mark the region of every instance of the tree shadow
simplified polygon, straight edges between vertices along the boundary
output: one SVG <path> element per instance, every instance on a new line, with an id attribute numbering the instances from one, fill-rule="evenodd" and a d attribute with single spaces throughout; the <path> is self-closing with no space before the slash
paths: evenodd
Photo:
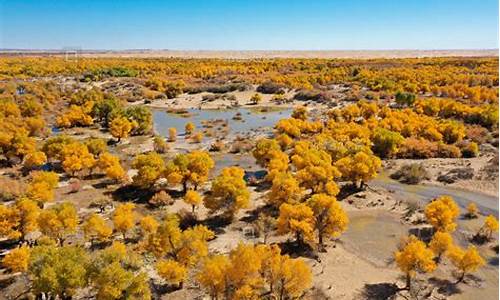
<path id="1" fill-rule="evenodd" d="M 145 203 L 153 196 L 154 192 L 150 190 L 141 189 L 131 185 L 128 185 L 120 187 L 111 193 L 113 200 L 121 202 L 130 202 Z"/>
<path id="2" fill-rule="evenodd" d="M 490 240 L 487 236 L 480 234 L 476 234 L 469 240 L 473 243 L 479 245 L 483 245 L 489 242 Z"/>
<path id="3" fill-rule="evenodd" d="M 228 217 L 223 215 L 214 215 L 202 221 L 201 223 L 217 234 L 222 234 L 225 232 L 224 228 L 231 224 L 232 220 Z"/>
<path id="4" fill-rule="evenodd" d="M 343 200 L 348 197 L 359 192 L 364 191 L 364 189 L 356 187 L 356 185 L 350 184 L 346 184 L 340 187 L 340 189 L 339 194 L 338 192 L 337 198 L 339 201 Z"/>
<path id="5" fill-rule="evenodd" d="M 492 257 L 488 260 L 488 264 L 492 266 L 497 266 L 498 268 L 499 264 L 499 258 L 497 257 Z"/>
<path id="6" fill-rule="evenodd" d="M 266 215 L 274 217 L 278 216 L 279 212 L 274 206 L 267 204 L 266 205 L 258 207 L 255 209 L 247 212 L 247 214 L 243 217 L 239 219 L 240 221 L 252 224 L 253 223 L 262 215 Z"/>
<path id="7" fill-rule="evenodd" d="M 427 227 L 413 227 L 408 230 L 408 233 L 415 236 L 422 241 L 427 243 L 431 241 L 433 234 L 434 236 L 434 231 L 433 227 L 429 226 L 425 226 Z"/>
<path id="8" fill-rule="evenodd" d="M 288 255 L 293 258 L 302 257 L 313 259 L 317 261 L 319 261 L 319 257 L 317 251 L 311 247 L 311 246 L 305 243 L 300 243 L 296 241 L 286 241 L 277 244 L 280 248 L 283 255 L 287 254 Z"/>
<path id="9" fill-rule="evenodd" d="M 401 289 L 394 283 L 376 283 L 374 284 L 365 284 L 361 292 L 361 297 L 364 299 L 371 299 L 378 300 L 389 299 L 395 296 Z"/>
<path id="10" fill-rule="evenodd" d="M 450 280 L 446 279 L 442 279 L 434 277 L 433 277 L 428 280 L 430 284 L 437 288 L 437 291 L 441 294 L 446 296 L 450 296 L 461 293 L 462 291 L 455 282 L 451 282 Z"/>
<path id="11" fill-rule="evenodd" d="M 6 288 L 12 284 L 16 281 L 16 276 L 11 276 L 4 278 L 0 279 L 0 290 L 2 290 Z"/>

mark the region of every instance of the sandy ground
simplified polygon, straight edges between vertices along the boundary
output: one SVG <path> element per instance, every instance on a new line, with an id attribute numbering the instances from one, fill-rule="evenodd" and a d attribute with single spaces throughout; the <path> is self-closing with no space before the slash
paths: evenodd
<path id="1" fill-rule="evenodd" d="M 0 55 L 44 55 L 42 56 L 54 55 L 65 56 L 67 52 L 70 58 L 75 56 L 85 57 L 127 57 L 146 58 L 150 57 L 163 58 L 212 58 L 235 59 L 276 58 L 322 58 L 326 59 L 339 58 L 374 59 L 375 58 L 400 58 L 462 56 L 464 57 L 477 56 L 498 56 L 498 49 L 449 50 L 444 49 L 442 50 L 316 50 L 295 51 L 291 50 L 250 50 L 246 51 L 242 50 L 227 51 L 221 50 L 201 50 L 197 51 L 175 50 L 130 50 L 118 51 L 104 50 L 100 51 L 96 50 L 80 50 L 72 51 L 50 50 L 1 50 Z"/>
<path id="2" fill-rule="evenodd" d="M 405 164 L 411 164 L 415 163 L 423 165 L 429 174 L 429 180 L 425 180 L 421 183 L 443 186 L 450 186 L 460 188 L 467 190 L 495 196 L 499 196 L 498 175 L 493 174 L 493 178 L 485 178 L 482 169 L 489 164 L 490 160 L 494 158 L 495 154 L 488 153 L 475 158 L 451 158 L 447 159 L 441 158 L 436 158 L 421 160 L 405 159 L 389 160 L 384 163 L 384 168 L 388 175 L 393 173 Z M 448 173 L 451 170 L 458 168 L 472 168 L 474 173 L 473 178 L 468 180 L 458 180 L 453 183 L 447 183 L 439 181 L 437 179 L 439 175 Z"/>

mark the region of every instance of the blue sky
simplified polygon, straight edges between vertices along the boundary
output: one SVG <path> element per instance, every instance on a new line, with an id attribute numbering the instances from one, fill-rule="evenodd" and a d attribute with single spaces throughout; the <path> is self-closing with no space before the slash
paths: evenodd
<path id="1" fill-rule="evenodd" d="M 154 49 L 199 50 L 331 50 L 388 49 L 469 49 L 498 48 L 498 2 L 494 0 L 388 0 L 384 1 L 354 0 L 287 0 L 255 0 L 251 1 L 223 0 L 204 1 L 92 0 L 83 1 L 73 0 L 0 0 L 0 48 L 60 49 L 64 47 L 79 47 L 84 49 Z"/>

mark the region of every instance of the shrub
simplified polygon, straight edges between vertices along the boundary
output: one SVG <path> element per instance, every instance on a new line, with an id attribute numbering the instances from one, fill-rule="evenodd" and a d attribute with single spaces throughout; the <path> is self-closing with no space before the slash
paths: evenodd
<path id="1" fill-rule="evenodd" d="M 152 196 L 148 203 L 154 207 L 163 207 L 168 205 L 173 204 L 174 200 L 172 199 L 170 195 L 163 190 L 161 190 Z"/>
<path id="2" fill-rule="evenodd" d="M 372 150 L 378 155 L 382 158 L 390 157 L 397 153 L 399 145 L 403 143 L 404 139 L 398 132 L 394 132 L 383 128 L 376 128 L 374 132 L 372 140 L 373 144 Z"/>
<path id="3" fill-rule="evenodd" d="M 223 142 L 219 140 L 216 141 L 210 145 L 210 147 L 209 151 L 214 152 L 218 152 L 223 150 L 225 146 Z"/>
<path id="4" fill-rule="evenodd" d="M 284 94 L 285 92 L 284 87 L 281 85 L 271 81 L 269 81 L 262 84 L 257 87 L 257 92 L 259 92 L 265 94 Z"/>
<path id="5" fill-rule="evenodd" d="M 332 97 L 330 94 L 323 92 L 310 91 L 306 90 L 303 90 L 294 95 L 294 100 L 306 101 L 311 100 L 317 102 L 327 102 L 331 101 Z"/>
<path id="6" fill-rule="evenodd" d="M 474 126 L 468 126 L 466 129 L 466 138 L 469 139 L 478 144 L 482 144 L 486 142 L 488 138 L 488 130 L 485 128 L 481 126 L 477 125 L 472 125 Z"/>
<path id="7" fill-rule="evenodd" d="M 442 143 L 438 143 L 438 157 L 445 158 L 457 158 L 461 157 L 461 152 L 459 148 L 457 146 L 453 145 L 449 145 Z"/>
<path id="8" fill-rule="evenodd" d="M 19 197 L 24 193 L 24 187 L 20 181 L 4 177 L 0 177 L 0 200 L 3 201 L 10 201 L 14 200 Z"/>
<path id="9" fill-rule="evenodd" d="M 407 138 L 403 143 L 398 153 L 398 158 L 409 158 L 424 159 L 436 157 L 438 156 L 438 144 L 424 139 L 411 138 Z"/>
<path id="10" fill-rule="evenodd" d="M 80 180 L 76 179 L 77 178 L 73 178 L 69 180 L 69 192 L 72 193 L 77 193 L 81 188 L 81 184 Z"/>
<path id="11" fill-rule="evenodd" d="M 469 142 L 461 145 L 463 146 L 461 147 L 460 148 L 462 156 L 463 157 L 468 158 L 477 157 L 479 153 L 479 146 L 474 142 Z"/>
<path id="12" fill-rule="evenodd" d="M 164 138 L 163 138 L 159 136 L 155 136 L 153 140 L 154 147 L 154 151 L 158 153 L 165 153 L 168 151 L 169 147 Z"/>
<path id="13" fill-rule="evenodd" d="M 403 92 L 398 91 L 395 96 L 395 100 L 397 104 L 404 106 L 412 106 L 414 103 L 416 99 L 416 97 L 413 93 L 409 93 Z"/>
<path id="14" fill-rule="evenodd" d="M 429 178 L 428 172 L 422 164 L 412 163 L 414 164 L 406 164 L 400 167 L 400 169 L 393 173 L 390 177 L 404 183 L 411 184 L 417 184 L 424 180 Z"/>

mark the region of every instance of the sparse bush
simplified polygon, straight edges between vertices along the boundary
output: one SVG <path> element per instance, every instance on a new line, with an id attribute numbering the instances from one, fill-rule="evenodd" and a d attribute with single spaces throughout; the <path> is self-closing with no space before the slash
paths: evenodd
<path id="1" fill-rule="evenodd" d="M 69 192 L 72 193 L 77 193 L 81 188 L 81 184 L 80 180 L 79 180 L 75 178 L 71 178 L 69 181 Z"/>
<path id="2" fill-rule="evenodd" d="M 397 104 L 404 106 L 412 106 L 414 103 L 416 99 L 416 97 L 413 93 L 409 93 L 403 92 L 398 91 L 395 96 L 395 100 Z"/>
<path id="3" fill-rule="evenodd" d="M 219 152 L 223 150 L 225 145 L 224 144 L 222 141 L 218 140 L 216 141 L 210 145 L 210 147 L 209 151 L 214 152 Z"/>
<path id="4" fill-rule="evenodd" d="M 172 127 L 168 129 L 169 137 L 169 142 L 175 142 L 177 138 L 177 129 L 173 127 Z"/>
<path id="5" fill-rule="evenodd" d="M 158 153 L 165 153 L 168 151 L 169 147 L 164 138 L 159 136 L 155 136 L 153 140 L 154 147 L 154 151 Z"/>
<path id="6" fill-rule="evenodd" d="M 462 145 L 461 150 L 462 157 L 467 158 L 477 157 L 479 153 L 479 146 L 474 142 L 469 142 L 464 145 Z"/>
<path id="7" fill-rule="evenodd" d="M 436 157 L 438 156 L 438 144 L 424 139 L 411 138 L 407 138 L 403 143 L 398 153 L 398 158 L 409 158 L 424 159 Z"/>
<path id="8" fill-rule="evenodd" d="M 160 191 L 154 194 L 148 202 L 151 206 L 156 207 L 162 207 L 173 204 L 174 200 L 172 199 L 170 195 L 163 190 Z"/>
<path id="9" fill-rule="evenodd" d="M 442 143 L 438 143 L 438 157 L 445 158 L 457 158 L 461 157 L 461 152 L 459 148 L 457 146 L 453 145 L 449 145 Z"/>
<path id="10" fill-rule="evenodd" d="M 328 102 L 332 100 L 332 96 L 330 94 L 323 92 L 310 91 L 306 90 L 302 90 L 293 96 L 295 100 L 303 101 L 307 101 L 309 100 L 317 102 Z"/>
<path id="11" fill-rule="evenodd" d="M 398 180 L 404 183 L 411 184 L 417 184 L 424 180 L 429 179 L 428 172 L 422 164 L 412 163 L 414 164 L 406 164 L 400 167 L 401 168 L 391 175 L 391 178 Z"/>
<path id="12" fill-rule="evenodd" d="M 16 180 L 8 178 L 2 176 L 1 178 L 0 176 L 0 200 L 5 202 L 14 200 L 22 195 L 24 192 L 25 187 L 23 185 L 19 180 Z"/>
<path id="13" fill-rule="evenodd" d="M 268 81 L 258 86 L 256 90 L 261 93 L 266 94 L 279 94 L 281 95 L 285 93 L 285 90 L 283 86 L 274 82 L 270 81 Z"/>
<path id="14" fill-rule="evenodd" d="M 478 144 L 482 144 L 486 142 L 489 134 L 487 129 L 481 126 L 477 125 L 475 125 L 467 127 L 466 132 L 466 138 L 469 139 Z"/>

